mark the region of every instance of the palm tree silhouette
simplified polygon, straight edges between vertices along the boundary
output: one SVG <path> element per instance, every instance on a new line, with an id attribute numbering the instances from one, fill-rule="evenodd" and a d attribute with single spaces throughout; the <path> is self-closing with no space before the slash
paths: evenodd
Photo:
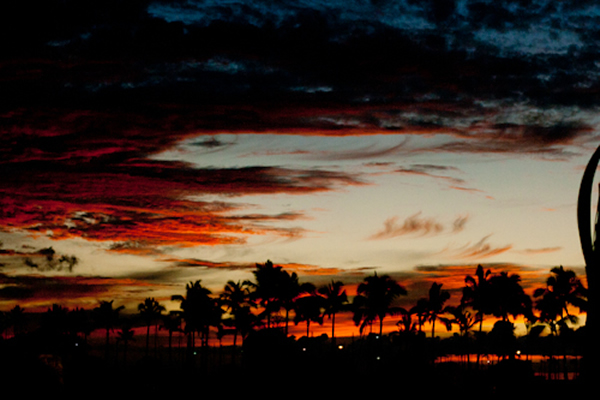
<path id="1" fill-rule="evenodd" d="M 509 274 L 503 270 L 499 275 L 495 275 L 490 278 L 491 298 L 491 310 L 493 315 L 505 321 L 509 321 L 509 315 L 515 317 L 519 315 L 525 315 L 530 312 L 531 302 L 529 296 L 525 294 L 520 284 L 521 277 L 517 274 Z"/>
<path id="2" fill-rule="evenodd" d="M 492 304 L 492 296 L 490 284 L 491 274 L 491 270 L 484 271 L 483 266 L 477 265 L 475 278 L 469 275 L 465 276 L 465 286 L 463 289 L 463 295 L 460 303 L 468 306 L 477 311 L 477 318 L 479 322 L 478 338 L 479 342 L 483 336 L 482 329 L 484 316 L 487 314 L 491 314 Z M 477 346 L 477 365 L 479 365 L 481 353 L 481 346 Z"/>
<path id="3" fill-rule="evenodd" d="M 209 296 L 213 293 L 201 284 L 200 280 L 186 284 L 186 295 L 173 295 L 171 300 L 180 302 L 181 314 L 185 322 L 185 331 L 188 336 L 188 355 L 192 354 L 195 348 L 195 332 L 201 333 L 202 344 L 208 343 L 205 339 L 212 315 L 214 304 L 213 299 Z"/>
<path id="4" fill-rule="evenodd" d="M 7 314 L 1 311 L 0 312 L 0 338 L 4 338 L 5 337 L 4 334 L 8 327 L 9 326 Z"/>
<path id="5" fill-rule="evenodd" d="M 305 321 L 307 325 L 306 336 L 309 337 L 310 331 L 310 323 L 315 322 L 322 326 L 323 322 L 323 317 L 322 310 L 324 309 L 325 299 L 319 295 L 315 290 L 314 292 L 297 298 L 294 303 L 294 309 L 295 313 L 294 322 L 296 325 L 301 322 Z"/>
<path id="6" fill-rule="evenodd" d="M 386 274 L 379 276 L 375 271 L 373 276 L 366 277 L 358 286 L 357 293 L 352 303 L 354 311 L 353 320 L 356 326 L 360 326 L 359 330 L 361 334 L 366 326 L 372 324 L 377 318 L 379 321 L 379 335 L 383 335 L 383 321 L 386 315 L 394 315 L 400 312 L 401 308 L 393 305 L 394 300 L 401 295 L 407 295 L 406 289 Z"/>
<path id="7" fill-rule="evenodd" d="M 491 314 L 491 295 L 490 280 L 491 270 L 484 271 L 482 266 L 478 264 L 476 271 L 476 279 L 468 274 L 465 278 L 465 286 L 463 289 L 463 296 L 461 302 L 462 304 L 467 305 L 477 311 L 478 320 L 480 324 L 479 331 L 481 334 L 484 314 Z"/>
<path id="8" fill-rule="evenodd" d="M 331 319 L 332 323 L 331 337 L 332 339 L 332 346 L 335 346 L 336 339 L 335 336 L 335 318 L 336 314 L 347 309 L 348 309 L 348 298 L 342 281 L 333 281 L 329 284 L 318 289 L 318 292 L 324 297 L 324 315 L 327 315 Z"/>
<path id="9" fill-rule="evenodd" d="M 124 343 L 123 358 L 123 362 L 126 367 L 127 364 L 127 357 L 128 343 L 131 341 L 136 341 L 134 336 L 135 332 L 128 323 L 125 323 L 117 333 L 117 341 Z"/>
<path id="10" fill-rule="evenodd" d="M 470 352 L 467 347 L 469 340 L 469 330 L 479 323 L 481 317 L 479 313 L 474 314 L 473 316 L 465 304 L 461 304 L 458 306 L 450 306 L 446 307 L 446 311 L 452 315 L 452 319 L 448 323 L 457 325 L 459 328 L 460 335 L 464 350 L 467 356 L 467 363 L 469 366 L 470 360 Z"/>
<path id="11" fill-rule="evenodd" d="M 149 346 L 150 329 L 151 325 L 159 319 L 163 311 L 165 311 L 165 307 L 163 306 L 153 298 L 146 298 L 143 303 L 138 304 L 138 310 L 143 320 L 145 321 L 147 329 L 146 336 L 146 348 L 145 353 L 146 357 L 148 356 Z M 156 347 L 157 327 L 155 330 L 155 354 L 156 352 Z"/>
<path id="12" fill-rule="evenodd" d="M 66 333 L 68 329 L 68 320 L 67 320 L 69 311 L 68 309 L 58 304 L 54 303 L 42 316 L 42 325 L 46 333 L 54 336 L 58 335 L 62 335 Z"/>
<path id="13" fill-rule="evenodd" d="M 250 283 L 246 281 L 242 283 L 240 281 L 236 282 L 229 280 L 225 286 L 223 292 L 220 296 L 221 301 L 226 310 L 232 317 L 231 325 L 234 329 L 234 334 L 233 345 L 235 349 L 237 342 L 237 337 L 241 330 L 244 318 L 243 316 L 247 311 L 251 305 L 250 296 Z"/>
<path id="14" fill-rule="evenodd" d="M 405 310 L 402 312 L 400 312 L 401 318 L 396 324 L 398 326 L 399 332 L 404 332 L 409 334 L 413 334 L 417 332 L 417 328 L 418 324 L 414 322 L 412 316 L 414 313 Z"/>
<path id="15" fill-rule="evenodd" d="M 247 281 L 254 289 L 252 296 L 259 304 L 263 308 L 263 312 L 259 316 L 267 318 L 267 328 L 271 328 L 272 316 L 281 309 L 283 301 L 282 296 L 284 295 L 283 290 L 289 278 L 283 270 L 281 266 L 274 266 L 270 259 L 264 264 L 256 264 L 256 268 L 253 272 L 256 282 Z"/>
<path id="16" fill-rule="evenodd" d="M 93 326 L 88 310 L 79 307 L 72 310 L 68 313 L 68 321 L 69 329 L 70 333 L 75 335 L 81 338 L 86 342 L 89 335 L 93 331 Z"/>
<path id="17" fill-rule="evenodd" d="M 298 275 L 294 272 L 290 273 L 282 269 L 280 279 L 280 292 L 278 297 L 282 307 L 285 311 L 285 334 L 288 335 L 289 315 L 290 311 L 296 308 L 296 300 L 305 294 L 314 292 L 316 289 L 312 283 L 300 283 Z"/>
<path id="18" fill-rule="evenodd" d="M 105 329 L 106 333 L 105 358 L 108 358 L 109 350 L 109 346 L 110 332 L 116 324 L 118 320 L 119 313 L 126 307 L 120 306 L 116 308 L 113 308 L 113 300 L 110 301 L 101 301 L 99 305 L 93 309 L 93 316 L 95 320 L 99 327 Z"/>
<path id="19" fill-rule="evenodd" d="M 444 322 L 448 322 L 448 319 L 441 319 L 440 315 L 445 312 L 444 305 L 446 301 L 450 298 L 450 292 L 440 289 L 444 284 L 438 284 L 434 281 L 429 291 L 429 297 L 427 301 L 428 317 L 429 320 L 432 324 L 432 328 L 431 337 L 434 338 L 435 336 L 435 326 L 436 320 L 440 319 Z"/>
<path id="20" fill-rule="evenodd" d="M 544 302 L 549 303 L 545 309 L 552 313 L 560 319 L 571 316 L 568 306 L 575 306 L 581 311 L 585 310 L 587 305 L 585 289 L 580 281 L 576 276 L 575 272 L 571 270 L 564 270 L 563 266 L 551 268 L 551 276 L 547 278 L 546 287 L 536 289 L 533 296 L 537 298 L 541 297 Z"/>
<path id="21" fill-rule="evenodd" d="M 9 325 L 12 326 L 13 336 L 18 336 L 22 334 L 25 328 L 26 319 L 25 310 L 21 307 L 19 305 L 15 305 L 8 313 L 8 317 Z"/>
<path id="22" fill-rule="evenodd" d="M 172 338 L 174 332 L 182 332 L 181 327 L 181 321 L 182 319 L 180 314 L 172 311 L 167 315 L 163 315 L 161 329 L 167 329 L 169 334 L 168 338 L 168 342 L 169 362 L 172 362 Z"/>
<path id="23" fill-rule="evenodd" d="M 577 317 L 569 312 L 569 306 L 576 306 L 580 311 L 585 310 L 587 304 L 585 296 L 585 288 L 572 270 L 565 270 L 562 266 L 551 268 L 551 276 L 547 278 L 546 287 L 538 288 L 534 291 L 534 298 L 537 298 L 536 307 L 540 312 L 539 320 L 549 326 L 553 337 L 557 336 L 558 330 L 565 331 L 568 329 L 568 322 L 573 323 L 577 323 Z M 565 379 L 567 378 L 566 363 L 566 353 L 563 358 L 563 362 L 565 365 Z"/>
<path id="24" fill-rule="evenodd" d="M 416 305 L 411 308 L 408 312 L 408 314 L 413 315 L 417 315 L 417 322 L 418 330 L 421 334 L 423 325 L 426 321 L 428 316 L 428 298 L 421 298 L 417 300 Z"/>

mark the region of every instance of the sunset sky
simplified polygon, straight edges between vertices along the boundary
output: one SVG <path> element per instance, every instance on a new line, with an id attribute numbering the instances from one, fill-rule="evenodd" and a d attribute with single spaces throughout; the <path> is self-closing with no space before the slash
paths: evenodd
<path id="1" fill-rule="evenodd" d="M 172 310 L 171 294 L 183 294 L 186 283 L 199 279 L 216 294 L 228 280 L 251 279 L 254 265 L 270 260 L 319 285 L 338 278 L 350 287 L 375 271 L 392 275 L 410 291 L 406 303 L 423 296 L 434 280 L 453 291 L 451 302 L 458 302 L 465 274 L 474 274 L 476 265 L 520 274 L 527 291 L 542 285 L 552 266 L 563 265 L 584 277 L 576 218 L 577 194 L 584 166 L 600 141 L 600 5 L 591 1 L 349 1 L 211 1 L 21 0 L 0 5 L 0 311 L 18 304 L 30 310 L 45 310 L 51 303 L 92 308 L 101 300 L 113 300 L 133 313 L 144 298 L 153 296 Z"/>

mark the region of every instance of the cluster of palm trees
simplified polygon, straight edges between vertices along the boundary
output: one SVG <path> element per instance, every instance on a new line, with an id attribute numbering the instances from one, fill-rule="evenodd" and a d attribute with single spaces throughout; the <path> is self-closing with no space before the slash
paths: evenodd
<path id="1" fill-rule="evenodd" d="M 310 323 L 323 324 L 326 316 L 331 319 L 331 343 L 335 344 L 336 314 L 351 313 L 353 321 L 362 335 L 368 327 L 372 333 L 374 324 L 378 324 L 379 335 L 384 335 L 384 318 L 396 315 L 398 331 L 408 334 L 424 335 L 422 330 L 425 323 L 430 323 L 432 339 L 436 334 L 436 322 L 443 324 L 449 332 L 456 325 L 461 337 L 466 337 L 477 324 L 481 335 L 484 319 L 491 316 L 497 319 L 494 329 L 514 327 L 511 317 L 523 316 L 529 325 L 541 324 L 549 327 L 553 336 L 578 321 L 572 307 L 586 311 L 586 290 L 573 271 L 557 267 L 551 270 L 545 286 L 535 290 L 532 298 L 523 291 L 519 275 L 502 272 L 495 274 L 479 265 L 474 276 L 467 275 L 459 305 L 446 306 L 451 294 L 438 283 L 433 281 L 427 297 L 419 298 L 412 308 L 399 307 L 399 297 L 407 295 L 405 287 L 387 275 L 374 274 L 365 278 L 357 287 L 356 293 L 351 302 L 341 281 L 335 281 L 318 288 L 311 283 L 301 282 L 295 272 L 291 273 L 268 261 L 253 269 L 254 281 L 228 281 L 220 295 L 215 295 L 198 280 L 187 284 L 183 295 L 173 295 L 171 300 L 179 302 L 181 309 L 165 314 L 165 307 L 153 298 L 148 298 L 138 305 L 138 313 L 146 329 L 145 356 L 149 356 L 151 330 L 154 326 L 154 348 L 156 356 L 159 327 L 169 332 L 169 355 L 171 351 L 173 334 L 180 332 L 186 335 L 188 349 L 193 350 L 198 337 L 203 348 L 208 346 L 211 332 L 216 332 L 219 341 L 227 334 L 232 334 L 234 350 L 240 337 L 242 341 L 252 332 L 276 327 L 288 335 L 290 320 L 295 324 L 306 323 L 306 336 L 310 335 Z M 105 351 L 108 356 L 111 333 L 119 323 L 119 315 L 124 306 L 115 307 L 112 301 L 103 301 L 89 313 L 79 308 L 70 311 L 57 304 L 48 309 L 42 324 L 47 331 L 86 337 L 95 329 L 103 329 L 105 333 Z M 23 307 L 15 306 L 12 310 L 0 314 L 0 329 L 5 334 L 11 329 L 13 337 L 23 333 L 25 315 Z M 117 338 L 124 346 L 126 358 L 127 343 L 135 339 L 133 327 L 129 321 L 120 325 Z"/>

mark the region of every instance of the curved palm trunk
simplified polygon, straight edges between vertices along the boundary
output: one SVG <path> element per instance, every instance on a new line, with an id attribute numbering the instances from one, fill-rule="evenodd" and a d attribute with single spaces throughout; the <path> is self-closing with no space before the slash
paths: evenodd
<path id="1" fill-rule="evenodd" d="M 578 228 L 583 255 L 586 263 L 586 271 L 588 287 L 588 305 L 586 322 L 587 348 L 584 358 L 585 362 L 584 368 L 587 375 L 586 380 L 591 384 L 593 377 L 598 375 L 598 358 L 600 354 L 599 346 L 596 345 L 595 341 L 600 329 L 600 322 L 598 318 L 599 305 L 598 288 L 600 281 L 600 249 L 598 245 L 599 230 L 598 221 L 596 221 L 595 231 L 596 237 L 595 243 L 593 242 L 594 238 L 591 231 L 591 196 L 594 178 L 595 173 L 600 160 L 600 145 L 593 154 L 585 169 L 582 179 L 578 196 L 577 211 Z M 598 205 L 600 208 L 600 201 Z"/>

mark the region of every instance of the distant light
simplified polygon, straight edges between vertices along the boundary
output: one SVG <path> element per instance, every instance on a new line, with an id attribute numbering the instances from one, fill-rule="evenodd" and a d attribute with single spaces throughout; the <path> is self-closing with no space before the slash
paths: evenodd
<path id="1" fill-rule="evenodd" d="M 340 350 L 344 349 L 343 348 L 343 345 L 339 345 L 338 348 Z"/>
<path id="2" fill-rule="evenodd" d="M 382 358 L 379 356 L 378 355 L 376 359 L 379 360 Z"/>
<path id="3" fill-rule="evenodd" d="M 303 348 L 302 351 L 306 351 L 306 348 Z"/>

